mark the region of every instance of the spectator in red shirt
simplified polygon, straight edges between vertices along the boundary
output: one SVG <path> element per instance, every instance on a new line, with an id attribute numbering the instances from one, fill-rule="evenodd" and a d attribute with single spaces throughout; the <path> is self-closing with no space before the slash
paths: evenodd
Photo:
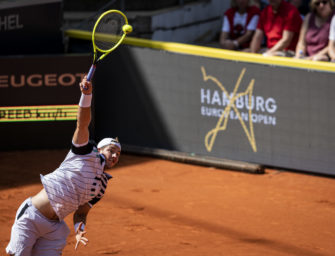
<path id="1" fill-rule="evenodd" d="M 259 18 L 260 12 L 259 8 L 255 6 L 250 6 L 250 0 L 231 0 L 231 8 L 226 11 L 223 18 L 223 24 L 221 33 L 220 38 L 220 45 L 222 49 L 236 50 L 248 48 L 253 35 L 257 27 L 258 22 Z"/>
<path id="2" fill-rule="evenodd" d="M 300 28 L 302 23 L 302 19 L 297 8 L 284 0 L 269 0 L 269 5 L 265 7 L 261 14 L 257 29 L 252 39 L 250 47 L 251 52 L 257 53 L 261 52 L 266 56 L 294 56 L 294 54 L 299 35 Z M 265 35 L 266 39 L 267 50 L 261 50 L 261 46 Z"/>

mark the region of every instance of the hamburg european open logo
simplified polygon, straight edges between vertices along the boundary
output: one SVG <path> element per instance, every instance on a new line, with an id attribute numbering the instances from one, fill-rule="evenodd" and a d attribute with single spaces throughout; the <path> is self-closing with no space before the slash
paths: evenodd
<path id="1" fill-rule="evenodd" d="M 275 99 L 271 97 L 265 98 L 262 96 L 255 96 L 253 93 L 255 85 L 255 79 L 246 82 L 249 84 L 244 92 L 239 92 L 239 88 L 246 72 L 245 68 L 242 69 L 231 93 L 224 87 L 222 82 L 217 78 L 208 74 L 205 68 L 202 65 L 201 69 L 202 75 L 205 85 L 200 90 L 201 110 L 201 115 L 210 118 L 217 118 L 216 126 L 209 130 L 205 136 L 205 146 L 208 152 L 211 152 L 214 146 L 216 140 L 220 133 L 222 133 L 227 130 L 229 121 L 239 121 L 248 140 L 253 151 L 253 152 L 257 152 L 257 147 L 254 129 L 254 124 L 271 125 L 276 127 L 276 118 L 275 114 L 277 110 L 277 104 Z"/>

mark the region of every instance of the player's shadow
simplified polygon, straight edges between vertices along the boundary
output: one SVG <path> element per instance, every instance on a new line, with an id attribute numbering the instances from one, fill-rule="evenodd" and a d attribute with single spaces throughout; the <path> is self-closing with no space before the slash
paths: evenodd
<path id="1" fill-rule="evenodd" d="M 279 253 L 283 255 L 325 256 L 325 254 L 313 251 L 285 242 L 278 240 L 266 238 L 260 234 L 256 234 L 251 231 L 245 230 L 238 230 L 223 224 L 215 223 L 215 219 L 209 219 L 205 220 L 196 218 L 182 214 L 179 212 L 160 208 L 149 205 L 140 204 L 130 199 L 113 195 L 113 202 L 120 205 L 128 207 L 136 211 L 136 210 L 140 209 L 142 214 L 146 214 L 153 217 L 166 220 L 174 223 L 187 226 L 217 234 L 245 244 L 254 244 L 254 246 L 261 247 L 271 251 Z"/>

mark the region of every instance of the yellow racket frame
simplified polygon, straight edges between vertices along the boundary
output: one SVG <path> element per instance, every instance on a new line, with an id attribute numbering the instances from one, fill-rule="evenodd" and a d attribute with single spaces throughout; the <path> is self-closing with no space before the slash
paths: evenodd
<path id="1" fill-rule="evenodd" d="M 128 20 L 125 14 L 122 12 L 118 10 L 109 10 L 100 15 L 100 16 L 96 22 L 93 29 L 92 36 L 92 40 L 94 55 L 93 63 L 97 63 L 96 62 L 101 60 L 107 55 L 114 50 L 121 44 L 125 37 L 127 33 L 125 33 L 124 29 L 122 29 L 123 33 L 122 36 L 111 35 L 101 34 L 101 38 L 102 37 L 113 40 L 116 38 L 114 37 L 120 37 L 118 42 L 110 49 L 106 50 L 101 49 L 95 45 L 95 37 L 100 35 L 97 33 L 96 35 L 96 31 L 95 31 L 100 21 L 104 16 L 113 12 L 122 15 L 125 21 L 125 23 L 123 26 L 127 25 L 131 26 L 128 24 Z M 97 54 L 97 51 L 104 53 L 98 58 L 100 59 L 96 59 L 97 57 L 96 52 Z"/>
<path id="2" fill-rule="evenodd" d="M 100 15 L 94 26 L 92 34 L 93 54 L 93 62 L 87 75 L 87 81 L 91 81 L 93 77 L 96 67 L 96 63 L 101 60 L 110 53 L 114 50 L 121 44 L 125 37 L 128 33 L 132 32 L 132 26 L 128 24 L 128 20 L 125 14 L 118 10 L 108 10 Z M 122 28 L 121 27 L 123 33 L 122 36 L 118 35 L 110 35 L 102 33 L 101 34 L 97 33 L 96 35 L 96 29 L 101 19 L 106 15 L 112 13 L 112 12 L 117 13 L 123 16 L 125 23 Z M 100 36 L 105 38 L 103 39 L 105 40 L 109 38 L 114 41 L 118 40 L 116 44 L 111 48 L 107 50 L 100 49 L 96 44 L 95 42 L 95 38 Z M 97 60 L 97 51 L 101 52 L 102 54 Z"/>

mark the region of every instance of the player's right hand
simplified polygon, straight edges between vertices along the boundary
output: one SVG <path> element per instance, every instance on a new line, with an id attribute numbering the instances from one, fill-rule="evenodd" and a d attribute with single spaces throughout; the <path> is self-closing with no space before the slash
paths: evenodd
<path id="1" fill-rule="evenodd" d="M 77 250 L 77 246 L 78 247 L 80 243 L 84 244 L 84 246 L 86 246 L 88 242 L 88 239 L 85 237 L 84 236 L 86 233 L 86 231 L 82 231 L 81 228 L 83 223 L 81 222 L 78 227 L 76 231 L 76 236 L 75 234 L 76 240 L 75 250 Z"/>

